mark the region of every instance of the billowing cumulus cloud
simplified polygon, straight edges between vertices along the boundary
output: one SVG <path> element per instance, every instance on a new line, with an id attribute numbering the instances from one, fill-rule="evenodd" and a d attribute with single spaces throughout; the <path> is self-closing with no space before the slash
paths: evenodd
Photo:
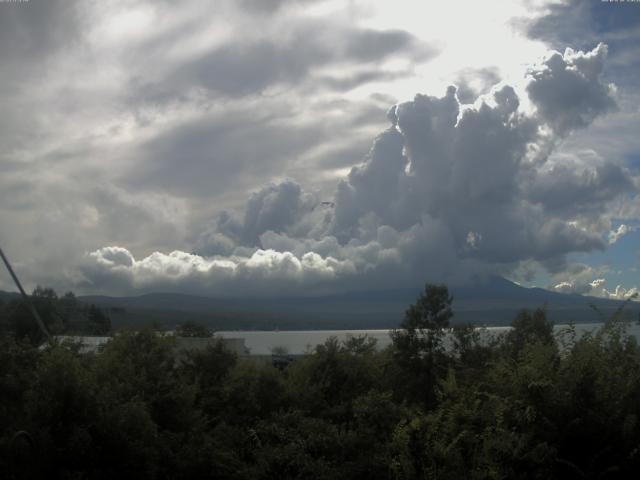
<path id="1" fill-rule="evenodd" d="M 514 272 L 523 263 L 536 262 L 540 265 L 563 265 L 567 254 L 605 249 L 609 223 L 607 205 L 622 195 L 638 195 L 635 180 L 629 170 L 604 160 L 598 165 L 564 163 L 550 157 L 554 147 L 575 130 L 586 127 L 597 117 L 615 109 L 614 88 L 600 80 L 607 50 L 602 43 L 589 52 L 555 52 L 528 70 L 523 90 L 500 82 L 470 105 L 461 104 L 455 86 L 450 86 L 442 97 L 421 95 L 392 107 L 387 115 L 391 125 L 376 138 L 368 155 L 337 186 L 331 202 L 307 192 L 292 179 L 270 184 L 250 195 L 242 214 L 223 211 L 197 240 L 195 255 L 177 251 L 168 255 L 156 253 L 136 261 L 118 249 L 100 249 L 90 254 L 82 273 L 89 283 L 110 276 L 136 290 L 183 286 L 213 294 L 243 291 L 302 293 L 345 288 L 383 287 L 431 280 L 459 282 L 479 274 Z M 554 286 L 557 291 L 587 293 L 602 286 L 596 280 L 583 287 L 565 279 Z"/>
<path id="2" fill-rule="evenodd" d="M 219 292 L 224 294 L 249 295 L 282 294 L 283 289 L 318 288 L 331 284 L 339 277 L 348 277 L 356 272 L 351 261 L 343 261 L 309 252 L 299 257 L 291 253 L 260 249 L 247 256 L 235 255 L 224 258 L 208 258 L 175 250 L 168 254 L 157 252 L 137 261 L 130 252 L 120 247 L 105 247 L 90 253 L 81 271 L 90 288 L 92 282 L 100 282 L 101 289 L 105 284 L 113 290 L 123 293 L 134 291 L 158 291 Z"/>
<path id="3" fill-rule="evenodd" d="M 200 236 L 197 242 L 196 249 L 199 253 L 208 255 L 222 253 L 229 253 L 235 245 L 250 247 L 260 246 L 260 236 L 267 231 L 278 233 L 301 228 L 300 223 L 306 215 L 311 214 L 318 202 L 312 195 L 304 193 L 298 184 L 290 180 L 286 180 L 279 183 L 270 184 L 251 194 L 248 200 L 242 217 L 237 216 L 232 212 L 222 212 L 211 227 L 205 230 Z"/>
<path id="4" fill-rule="evenodd" d="M 568 48 L 563 55 L 557 52 L 551 55 L 539 66 L 532 68 L 528 73 L 532 80 L 527 87 L 529 95 L 545 122 L 558 134 L 563 135 L 575 128 L 587 126 L 599 115 L 616 108 L 612 96 L 614 89 L 613 85 L 607 85 L 598 81 L 607 53 L 607 46 L 601 43 L 591 52 L 575 52 Z"/>

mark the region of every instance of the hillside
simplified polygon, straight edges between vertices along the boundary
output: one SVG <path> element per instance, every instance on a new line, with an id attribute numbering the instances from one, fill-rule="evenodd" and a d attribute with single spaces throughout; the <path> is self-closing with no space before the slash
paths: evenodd
<path id="1" fill-rule="evenodd" d="M 215 298 L 172 293 L 151 293 L 132 297 L 80 296 L 81 301 L 95 304 L 107 310 L 115 327 L 155 324 L 169 329 L 186 320 L 198 321 L 216 329 L 347 329 L 392 328 L 398 325 L 408 305 L 414 302 L 421 289 L 417 289 L 355 292 L 319 297 L 233 298 Z M 522 307 L 532 309 L 546 305 L 549 317 L 555 323 L 565 323 L 571 320 L 581 323 L 601 321 L 601 317 L 589 305 L 595 305 L 604 315 L 610 315 L 624 303 L 620 301 L 553 292 L 539 288 L 525 288 L 499 277 L 495 277 L 473 285 L 450 288 L 454 298 L 454 324 L 471 322 L 475 324 L 506 325 Z M 636 320 L 640 314 L 640 304 L 633 302 L 624 309 L 625 318 Z M 0 292 L 0 298 L 12 298 L 17 294 Z"/>
<path id="2" fill-rule="evenodd" d="M 408 305 L 414 302 L 421 289 L 417 288 L 379 291 L 354 292 L 318 297 L 234 298 L 220 298 L 170 293 L 156 293 L 127 297 L 114 297 L 94 295 L 77 297 L 82 301 L 100 306 L 108 312 L 115 327 L 155 324 L 164 328 L 172 328 L 186 320 L 201 322 L 214 328 L 228 330 L 294 329 L 298 330 L 392 328 L 398 325 Z M 589 305 L 594 305 L 605 315 L 609 315 L 625 303 L 620 301 L 553 292 L 540 288 L 525 288 L 498 276 L 472 285 L 451 288 L 455 315 L 452 323 L 468 323 L 506 326 L 521 308 L 532 309 L 546 305 L 549 317 L 555 323 L 565 323 L 571 320 L 579 323 L 600 321 L 602 317 Z M 640 304 L 632 302 L 624 310 L 624 317 L 635 320 L 640 316 Z M 15 293 L 0 292 L 0 298 L 8 299 L 18 297 Z"/>

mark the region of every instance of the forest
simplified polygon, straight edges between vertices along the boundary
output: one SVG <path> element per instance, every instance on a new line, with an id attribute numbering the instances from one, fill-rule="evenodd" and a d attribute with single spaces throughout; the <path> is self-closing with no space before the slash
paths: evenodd
<path id="1" fill-rule="evenodd" d="M 496 337 L 470 325 L 450 328 L 455 306 L 446 286 L 427 284 L 422 294 L 408 308 L 387 349 L 378 349 L 371 337 L 352 337 L 342 343 L 333 337 L 307 355 L 279 368 L 231 353 L 220 342 L 176 359 L 173 338 L 150 329 L 118 331 L 98 354 L 82 354 L 72 345 L 43 343 L 16 302 L 0 304 L 0 477 L 10 479 L 33 478 L 86 479 L 130 478 L 303 479 L 531 479 L 634 478 L 640 467 L 640 348 L 619 314 L 613 315 L 596 331 L 580 336 L 571 325 L 556 334 L 543 308 L 518 313 L 509 332 Z M 91 312 L 75 305 L 88 321 L 82 325 L 104 332 L 109 318 L 97 309 Z M 58 309 L 58 297 L 48 302 Z"/>

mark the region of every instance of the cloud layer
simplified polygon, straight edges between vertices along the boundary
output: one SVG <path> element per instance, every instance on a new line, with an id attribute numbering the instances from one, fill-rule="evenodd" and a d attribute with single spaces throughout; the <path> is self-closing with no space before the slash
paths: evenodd
<path id="1" fill-rule="evenodd" d="M 161 289 L 192 291 L 204 294 L 302 294 L 420 284 L 426 280 L 458 282 L 491 272 L 550 285 L 606 278 L 601 264 L 607 264 L 608 285 L 636 285 L 631 258 L 640 213 L 637 69 L 637 34 L 629 8 L 530 1 L 466 5 L 463 17 L 457 5 L 439 4 L 437 14 L 412 2 L 303 0 L 266 2 L 184 0 L 179 7 L 167 2 L 136 1 L 89 2 L 32 0 L 0 3 L 0 55 L 4 68 L 0 83 L 0 243 L 29 289 L 38 283 L 79 292 L 129 293 Z M 594 268 L 589 278 L 571 276 L 584 262 Z M 12 289 L 11 279 L 0 272 L 0 289 Z M 548 44 L 559 50 L 540 59 Z"/>
<path id="2" fill-rule="evenodd" d="M 601 44 L 587 52 L 554 52 L 527 70 L 524 84 L 516 87 L 499 82 L 472 104 L 462 104 L 453 85 L 440 97 L 418 95 L 411 101 L 394 105 L 387 114 L 391 126 L 377 136 L 368 155 L 339 182 L 333 198 L 325 201 L 290 179 L 267 185 L 250 196 L 242 213 L 222 212 L 197 239 L 194 254 L 175 251 L 169 254 L 155 253 L 138 261 L 123 247 L 105 247 L 90 253 L 82 272 L 88 284 L 114 283 L 125 289 L 173 288 L 212 294 L 232 294 L 240 292 L 305 294 L 348 288 L 389 287 L 431 280 L 457 283 L 481 274 L 514 274 L 522 264 L 534 262 L 552 270 L 564 264 L 567 254 L 605 249 L 610 222 L 608 205 L 624 195 L 637 195 L 636 181 L 628 170 L 604 160 L 594 165 L 562 162 L 552 157 L 553 151 L 567 136 L 615 108 L 615 87 L 600 81 L 608 48 Z"/>

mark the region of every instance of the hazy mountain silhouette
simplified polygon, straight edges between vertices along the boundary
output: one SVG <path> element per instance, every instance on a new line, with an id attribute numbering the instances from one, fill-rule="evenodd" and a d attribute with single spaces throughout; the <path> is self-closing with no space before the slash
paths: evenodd
<path id="1" fill-rule="evenodd" d="M 198 321 L 219 329 L 340 329 L 392 328 L 399 324 L 408 305 L 414 302 L 422 288 L 352 292 L 318 297 L 226 298 L 206 297 L 172 293 L 151 293 L 132 297 L 80 296 L 79 300 L 105 308 L 110 315 L 114 326 L 138 326 L 142 324 L 155 323 L 170 328 L 186 320 Z M 540 288 L 525 288 L 500 277 L 490 277 L 468 285 L 449 288 L 454 298 L 453 306 L 455 314 L 453 323 L 468 323 L 495 325 L 507 325 L 521 308 L 546 307 L 550 318 L 559 324 L 574 321 L 578 323 L 602 321 L 602 317 L 589 305 L 594 305 L 606 317 L 624 304 L 620 301 L 553 292 Z M 640 315 L 640 303 L 630 302 L 624 310 L 624 317 L 634 320 Z M 0 298 L 13 298 L 18 294 L 0 292 Z"/>

